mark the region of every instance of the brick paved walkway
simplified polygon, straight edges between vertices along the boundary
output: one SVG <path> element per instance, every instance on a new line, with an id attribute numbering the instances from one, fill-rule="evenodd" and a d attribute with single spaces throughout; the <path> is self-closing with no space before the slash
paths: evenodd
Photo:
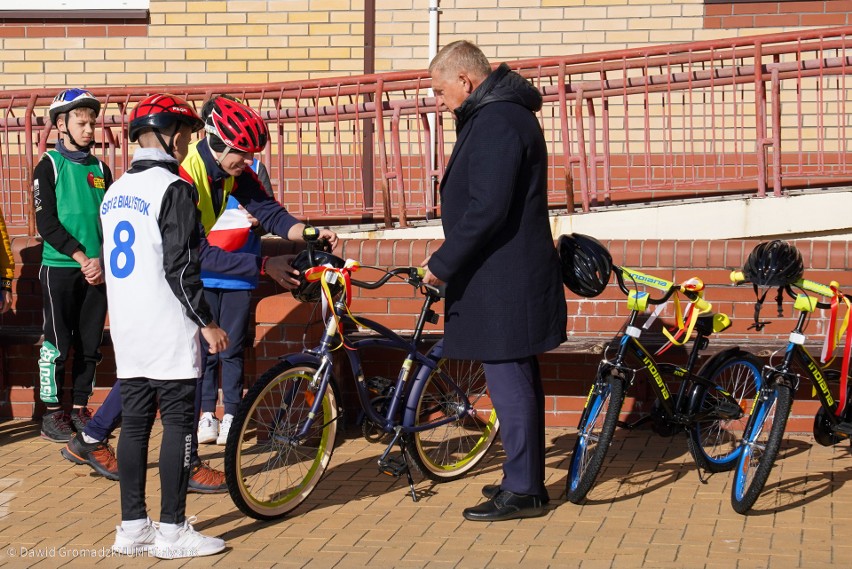
<path id="1" fill-rule="evenodd" d="M 700 483 L 683 437 L 661 438 L 647 431 L 617 433 L 607 466 L 584 507 L 569 504 L 561 497 L 574 430 L 548 429 L 547 481 L 552 499 L 549 513 L 542 518 L 487 524 L 466 522 L 460 510 L 479 501 L 481 486 L 500 480 L 498 452 L 473 477 L 437 486 L 418 480 L 419 503 L 412 502 L 404 484 L 377 473 L 375 461 L 382 449 L 354 436 L 338 447 L 325 479 L 311 498 L 289 518 L 271 524 L 243 518 L 227 496 L 189 495 L 188 513 L 197 516 L 196 529 L 226 538 L 229 548 L 224 554 L 201 559 L 160 562 L 153 558 L 108 557 L 119 517 L 118 486 L 60 458 L 59 445 L 39 439 L 37 424 L 27 421 L 0 422 L 0 566 L 148 567 L 159 563 L 177 567 L 374 567 L 381 568 L 572 567 L 735 568 L 852 567 L 852 540 L 848 537 L 852 515 L 852 461 L 848 444 L 829 449 L 814 445 L 810 436 L 788 436 L 780 459 L 753 514 L 746 517 L 735 514 L 729 504 L 730 474 L 713 475 L 706 484 Z M 156 425 L 149 474 L 149 512 L 156 521 L 159 505 L 159 482 L 155 467 L 160 424 Z M 222 447 L 205 446 L 201 454 L 215 466 L 222 466 Z"/>

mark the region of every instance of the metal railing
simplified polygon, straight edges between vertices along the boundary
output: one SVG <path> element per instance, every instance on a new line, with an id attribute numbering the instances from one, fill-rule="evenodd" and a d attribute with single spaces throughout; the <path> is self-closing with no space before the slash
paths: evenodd
<path id="1" fill-rule="evenodd" d="M 847 184 L 852 177 L 847 129 L 848 78 L 852 57 L 846 53 L 852 26 L 511 62 L 510 66 L 534 83 L 543 92 L 545 103 L 538 115 L 550 149 L 548 201 L 553 209 L 572 211 L 627 201 L 661 200 L 733 192 L 780 195 L 787 188 Z M 269 124 L 272 141 L 263 154 L 278 198 L 296 215 L 312 221 L 330 223 L 379 222 L 387 226 L 440 215 L 437 187 L 456 137 L 451 116 L 437 108 L 428 91 L 430 80 L 425 70 L 258 85 L 157 86 L 90 89 L 105 103 L 99 119 L 97 151 L 118 176 L 128 167 L 133 151 L 127 140 L 127 117 L 134 103 L 150 93 L 168 92 L 183 96 L 198 107 L 213 93 L 227 92 L 241 97 L 260 111 Z M 0 202 L 12 231 L 34 233 L 30 199 L 31 171 L 40 154 L 56 136 L 44 117 L 55 90 L 0 91 Z"/>

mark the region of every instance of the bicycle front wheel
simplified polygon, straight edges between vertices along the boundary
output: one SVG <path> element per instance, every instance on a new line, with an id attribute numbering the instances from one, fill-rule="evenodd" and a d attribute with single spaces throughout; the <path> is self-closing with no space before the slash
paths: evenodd
<path id="1" fill-rule="evenodd" d="M 792 402 L 792 388 L 773 381 L 772 385 L 762 389 L 758 397 L 746 432 L 741 455 L 738 459 L 732 489 L 732 506 L 737 513 L 744 514 L 754 505 L 767 480 L 781 445 Z"/>
<path id="2" fill-rule="evenodd" d="M 484 369 L 480 361 L 458 360 L 442 358 L 427 378 L 413 388 L 410 401 L 414 404 L 415 413 L 408 423 L 415 428 L 462 414 L 457 420 L 412 433 L 405 447 L 407 458 L 423 476 L 437 482 L 451 481 L 462 477 L 482 460 L 495 441 L 499 428 L 499 421 L 487 393 Z M 472 408 L 466 413 L 462 412 L 469 404 Z"/>
<path id="3" fill-rule="evenodd" d="M 241 403 L 230 430 L 225 449 L 225 473 L 229 492 L 236 506 L 245 514 L 255 519 L 268 520 L 280 518 L 304 502 L 319 482 L 332 456 L 337 427 L 338 409 L 332 384 L 323 394 L 319 413 L 313 417 L 308 416 L 317 395 L 311 384 L 317 368 L 310 366 L 296 366 L 282 361 L 264 374 L 250 389 Z M 302 437 L 298 434 L 310 420 L 310 428 Z"/>
<path id="4" fill-rule="evenodd" d="M 603 377 L 599 377 L 591 389 L 578 429 L 578 437 L 575 443 L 569 467 L 567 487 L 567 499 L 573 503 L 578 504 L 582 502 L 594 483 L 600 471 L 606 454 L 613 438 L 624 397 L 624 382 L 610 373 Z"/>
<path id="5" fill-rule="evenodd" d="M 762 384 L 762 362 L 750 354 L 742 352 L 717 364 L 711 370 L 708 378 L 716 388 L 699 385 L 697 401 L 692 410 L 693 415 L 706 415 L 709 419 L 697 421 L 689 431 L 688 448 L 699 467 L 710 472 L 722 472 L 732 470 L 735 466 L 741 452 L 741 444 L 754 399 Z M 724 391 L 737 401 L 739 409 L 732 410 L 742 415 L 737 418 L 727 420 L 708 417 L 731 416 L 731 400 L 723 396 L 719 390 Z"/>

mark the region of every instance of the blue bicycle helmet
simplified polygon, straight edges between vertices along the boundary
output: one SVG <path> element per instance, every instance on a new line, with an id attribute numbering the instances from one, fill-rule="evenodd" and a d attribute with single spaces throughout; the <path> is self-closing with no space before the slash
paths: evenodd
<path id="1" fill-rule="evenodd" d="M 93 109 L 96 115 L 100 113 L 101 105 L 99 101 L 88 91 L 80 88 L 71 88 L 60 92 L 54 99 L 49 108 L 49 116 L 52 123 L 56 125 L 58 118 L 61 114 L 65 114 L 76 108 L 88 108 Z"/>

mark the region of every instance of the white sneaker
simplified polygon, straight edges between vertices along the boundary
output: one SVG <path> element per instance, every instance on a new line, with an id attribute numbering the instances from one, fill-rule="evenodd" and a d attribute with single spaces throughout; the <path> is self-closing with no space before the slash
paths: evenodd
<path id="1" fill-rule="evenodd" d="M 148 518 L 148 524 L 138 532 L 132 533 L 124 530 L 120 525 L 116 527 L 116 536 L 115 541 L 112 547 L 112 551 L 120 554 L 133 556 L 147 554 L 153 551 L 157 533 L 156 526 Z"/>
<path id="2" fill-rule="evenodd" d="M 195 531 L 191 523 L 195 518 L 188 518 L 174 533 L 164 534 L 161 523 L 156 532 L 155 545 L 153 551 L 155 556 L 161 559 L 169 559 L 204 556 L 218 553 L 224 550 L 226 546 L 225 541 L 219 538 L 206 536 Z"/>
<path id="3" fill-rule="evenodd" d="M 219 422 L 211 412 L 204 412 L 199 421 L 197 435 L 199 444 L 212 443 L 216 441 L 219 434 Z"/>
<path id="4" fill-rule="evenodd" d="M 233 415 L 229 414 L 224 414 L 219 430 L 219 434 L 215 444 L 220 445 L 225 445 L 227 441 L 228 436 L 232 423 L 233 419 Z"/>

